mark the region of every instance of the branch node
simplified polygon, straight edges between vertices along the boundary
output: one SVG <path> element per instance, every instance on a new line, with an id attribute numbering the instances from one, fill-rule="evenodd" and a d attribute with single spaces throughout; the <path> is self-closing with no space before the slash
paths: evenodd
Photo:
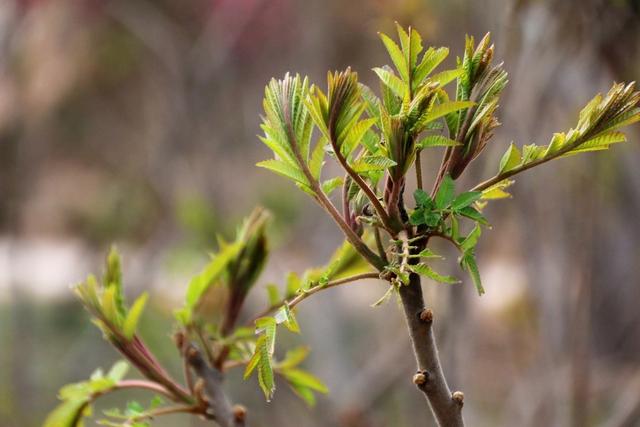
<path id="1" fill-rule="evenodd" d="M 423 309 L 419 314 L 419 319 L 423 322 L 430 324 L 433 322 L 433 313 L 431 309 Z"/>
<path id="2" fill-rule="evenodd" d="M 452 400 L 460 407 L 462 407 L 464 403 L 464 393 L 460 391 L 456 391 L 452 393 Z"/>
<path id="3" fill-rule="evenodd" d="M 423 388 L 427 383 L 429 380 L 429 373 L 425 370 L 420 370 L 422 371 L 417 371 L 415 375 L 413 377 L 413 383 L 417 385 L 419 388 Z"/>
<path id="4" fill-rule="evenodd" d="M 180 352 L 183 352 L 185 343 L 186 341 L 185 333 L 183 331 L 179 330 L 174 334 L 173 339 L 176 346 Z"/>
<path id="5" fill-rule="evenodd" d="M 236 422 L 240 423 L 244 423 L 244 422 L 246 418 L 247 410 L 244 406 L 239 404 L 235 404 L 233 407 L 233 415 Z"/>

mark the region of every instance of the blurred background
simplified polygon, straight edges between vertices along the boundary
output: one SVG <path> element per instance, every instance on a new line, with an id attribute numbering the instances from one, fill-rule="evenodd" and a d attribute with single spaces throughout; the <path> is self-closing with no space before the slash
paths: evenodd
<path id="1" fill-rule="evenodd" d="M 376 84 L 371 68 L 389 62 L 375 32 L 394 33 L 393 21 L 418 28 L 427 44 L 452 47 L 446 66 L 452 67 L 463 46 L 465 32 L 479 37 L 491 30 L 498 58 L 504 60 L 511 79 L 498 114 L 503 124 L 484 156 L 475 162 L 459 185 L 460 191 L 493 174 L 508 142 L 546 144 L 552 133 L 572 127 L 582 106 L 597 92 L 607 91 L 613 81 L 635 81 L 640 75 L 640 0 L 491 0 L 484 2 L 457 0 L 306 0 L 1 0 L 0 5 L 0 427 L 38 427 L 56 403 L 56 392 L 63 384 L 85 379 L 97 365 L 107 368 L 119 357 L 104 341 L 68 288 L 91 272 L 101 272 L 103 256 L 112 242 L 123 252 L 127 293 L 151 290 L 151 303 L 143 319 L 143 334 L 165 364 L 178 373 L 178 356 L 170 340 L 172 309 L 180 304 L 189 276 L 202 268 L 219 232 L 229 237 L 238 221 L 259 203 L 275 214 L 271 230 L 273 251 L 262 283 L 282 283 L 287 272 L 323 264 L 342 239 L 330 219 L 293 185 L 253 165 L 271 154 L 257 139 L 263 87 L 271 77 L 299 71 L 324 86 L 326 70 L 353 67 L 365 83 Z M 479 247 L 479 261 L 487 293 L 479 298 L 470 282 L 454 287 L 424 283 L 429 304 L 436 313 L 443 363 L 452 388 L 464 390 L 466 419 L 472 426 L 640 426 L 640 148 L 640 126 L 628 131 L 630 142 L 609 151 L 563 159 L 517 177 L 512 200 L 491 203 L 486 212 L 491 222 L 501 225 L 485 233 Z M 305 367 L 324 379 L 332 391 L 310 410 L 282 384 L 271 403 L 265 403 L 254 378 L 244 383 L 236 372 L 227 381 L 233 398 L 249 407 L 252 425 L 365 427 L 430 425 L 428 408 L 410 380 L 415 367 L 401 312 L 393 301 L 376 309 L 369 307 L 385 290 L 374 282 L 323 293 L 299 307 L 302 336 L 282 335 L 279 345 L 282 349 L 295 342 L 309 343 L 313 352 Z M 264 286 L 258 285 L 246 309 L 255 311 L 267 304 Z M 200 421 L 178 416 L 157 420 L 157 426 L 202 425 Z M 442 246 L 447 257 L 439 271 L 458 275 L 455 253 Z M 97 405 L 101 410 L 145 395 L 117 395 Z M 432 150 L 423 163 L 430 171 L 438 167 L 440 153 Z"/>

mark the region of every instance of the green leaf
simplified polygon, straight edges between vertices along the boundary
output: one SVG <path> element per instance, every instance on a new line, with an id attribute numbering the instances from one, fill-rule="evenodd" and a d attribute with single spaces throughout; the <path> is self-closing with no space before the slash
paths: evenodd
<path id="1" fill-rule="evenodd" d="M 343 178 L 341 177 L 335 177 L 324 181 L 321 185 L 322 190 L 325 194 L 329 195 L 336 189 L 343 185 Z"/>
<path id="2" fill-rule="evenodd" d="M 89 399 L 83 399 L 69 400 L 61 403 L 50 413 L 44 422 L 43 427 L 82 427 L 82 418 L 90 413 L 90 409 L 88 406 Z"/>
<path id="3" fill-rule="evenodd" d="M 608 132 L 600 134 L 589 140 L 581 144 L 575 149 L 570 151 L 566 154 L 564 156 L 575 154 L 582 152 L 603 150 L 609 148 L 609 145 L 622 142 L 626 142 L 626 136 L 622 132 L 616 131 Z"/>
<path id="4" fill-rule="evenodd" d="M 186 302 L 187 308 L 191 309 L 195 308 L 201 298 L 209 288 L 220 276 L 225 270 L 226 265 L 235 258 L 240 250 L 242 242 L 236 242 L 222 248 L 218 254 L 213 258 L 203 271 L 194 277 L 189 283 L 186 295 Z"/>
<path id="5" fill-rule="evenodd" d="M 273 284 L 267 284 L 266 289 L 268 294 L 269 306 L 273 306 L 277 304 L 281 301 L 279 290 L 277 285 Z"/>
<path id="6" fill-rule="evenodd" d="M 449 54 L 449 49 L 443 47 L 438 49 L 430 48 L 426 50 L 420 63 L 416 68 L 413 78 L 413 83 L 414 87 L 419 86 L 423 81 Z"/>
<path id="7" fill-rule="evenodd" d="M 303 346 L 287 351 L 287 352 L 284 358 L 277 366 L 280 369 L 284 370 L 296 367 L 304 361 L 307 357 L 310 351 L 309 347 Z"/>
<path id="8" fill-rule="evenodd" d="M 477 210 L 471 206 L 467 206 L 456 211 L 457 214 L 464 216 L 477 222 L 484 225 L 489 225 L 489 224 L 485 217 Z"/>
<path id="9" fill-rule="evenodd" d="M 126 310 L 124 302 L 124 298 L 122 288 L 122 277 L 121 258 L 115 246 L 112 246 L 107 257 L 106 264 L 106 270 L 103 279 L 104 286 L 108 288 L 112 287 L 116 288 L 113 292 L 115 308 L 119 316 L 124 316 Z"/>
<path id="10" fill-rule="evenodd" d="M 430 135 L 420 140 L 416 143 L 416 147 L 420 149 L 424 149 L 429 147 L 444 146 L 455 146 L 462 145 L 456 141 L 441 135 Z"/>
<path id="11" fill-rule="evenodd" d="M 456 197 L 451 204 L 451 208 L 454 210 L 458 210 L 469 206 L 477 200 L 481 198 L 482 192 L 471 191 L 462 193 L 457 196 Z"/>
<path id="12" fill-rule="evenodd" d="M 407 63 L 403 54 L 399 46 L 389 37 L 382 33 L 378 33 L 385 46 L 393 62 L 401 77 L 404 81 L 408 81 L 409 77 L 409 71 L 408 73 Z"/>
<path id="13" fill-rule="evenodd" d="M 323 382 L 313 375 L 305 371 L 295 368 L 287 369 L 282 372 L 283 376 L 290 382 L 297 384 L 321 393 L 328 393 L 328 388 Z"/>
<path id="14" fill-rule="evenodd" d="M 374 171 L 382 171 L 394 166 L 398 163 L 384 156 L 365 156 L 353 164 L 352 165 L 353 170 L 359 173 Z"/>
<path id="15" fill-rule="evenodd" d="M 434 82 L 438 83 L 440 87 L 442 87 L 461 76 L 463 72 L 463 69 L 454 69 L 450 70 L 446 70 L 434 75 L 429 78 L 428 82 Z"/>
<path id="16" fill-rule="evenodd" d="M 373 70 L 378 76 L 383 83 L 397 96 L 402 99 L 404 98 L 408 91 L 408 88 L 405 82 L 404 82 L 389 70 L 382 68 L 374 68 Z"/>
<path id="17" fill-rule="evenodd" d="M 473 249 L 477 244 L 481 234 L 481 230 L 480 226 L 476 224 L 472 231 L 469 234 L 461 244 L 460 247 L 463 252 L 466 252 Z"/>
<path id="18" fill-rule="evenodd" d="M 518 149 L 513 142 L 512 142 L 500 161 L 499 169 L 499 173 L 502 174 L 511 170 L 520 165 L 522 161 L 522 157 Z"/>
<path id="19" fill-rule="evenodd" d="M 109 371 L 106 377 L 115 383 L 116 383 L 124 378 L 129 369 L 128 363 L 122 360 L 115 363 Z"/>
<path id="20" fill-rule="evenodd" d="M 515 181 L 508 179 L 506 179 L 482 191 L 482 200 L 487 200 L 508 198 L 512 196 L 504 190 L 511 186 Z"/>
<path id="21" fill-rule="evenodd" d="M 300 329 L 294 314 L 290 309 L 289 306 L 285 304 L 277 311 L 274 317 L 277 324 L 283 323 L 286 328 L 292 332 L 296 333 L 300 333 Z"/>
<path id="22" fill-rule="evenodd" d="M 427 206 L 432 204 L 432 200 L 428 193 L 421 189 L 416 189 L 414 192 L 414 198 L 418 206 Z"/>
<path id="23" fill-rule="evenodd" d="M 470 101 L 452 101 L 448 102 L 434 106 L 424 118 L 421 118 L 421 121 L 428 122 L 432 121 L 451 113 L 457 111 L 465 109 L 475 105 L 475 103 Z"/>
<path id="24" fill-rule="evenodd" d="M 476 288 L 479 295 L 484 294 L 484 289 L 482 285 L 478 267 L 473 252 L 467 252 L 461 257 L 460 262 L 461 267 L 469 273 L 472 280 Z"/>
<path id="25" fill-rule="evenodd" d="M 455 193 L 455 184 L 451 176 L 447 174 L 443 179 L 437 193 L 436 192 L 435 201 L 436 207 L 439 209 L 443 209 L 449 206 L 453 200 Z"/>
<path id="26" fill-rule="evenodd" d="M 147 301 L 148 297 L 148 293 L 144 292 L 143 294 L 138 297 L 132 306 L 127 315 L 123 324 L 122 331 L 124 336 L 128 339 L 132 339 L 136 331 L 139 319 L 143 311 Z"/>
<path id="27" fill-rule="evenodd" d="M 271 159 L 269 160 L 265 160 L 257 163 L 256 166 L 264 168 L 272 171 L 282 176 L 290 179 L 298 183 L 303 185 L 308 186 L 308 181 L 300 169 L 297 167 L 279 160 Z"/>
<path id="28" fill-rule="evenodd" d="M 442 275 L 436 272 L 430 267 L 427 264 L 421 263 L 414 265 L 410 265 L 409 268 L 415 273 L 432 279 L 440 283 L 455 284 L 460 282 L 458 279 L 452 276 L 448 276 Z"/>
<path id="29" fill-rule="evenodd" d="M 431 249 L 427 248 L 423 250 L 416 256 L 423 258 L 442 258 L 442 256 L 435 253 L 431 250 Z"/>

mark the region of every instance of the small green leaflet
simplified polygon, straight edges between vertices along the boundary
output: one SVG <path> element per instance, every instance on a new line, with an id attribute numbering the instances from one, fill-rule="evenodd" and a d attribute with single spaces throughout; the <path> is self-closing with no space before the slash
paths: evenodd
<path id="1" fill-rule="evenodd" d="M 472 191 L 468 192 L 462 193 L 455 198 L 451 204 L 451 208 L 454 210 L 459 210 L 469 206 L 476 201 L 481 198 L 482 194 L 481 192 Z"/>
<path id="2" fill-rule="evenodd" d="M 443 209 L 449 206 L 453 200 L 455 193 L 455 185 L 453 179 L 447 174 L 443 179 L 437 193 L 435 197 L 435 204 L 438 209 Z"/>
<path id="3" fill-rule="evenodd" d="M 122 327 L 122 331 L 124 336 L 128 339 L 132 339 L 136 331 L 139 320 L 148 299 L 148 293 L 145 292 L 137 298 L 131 308 L 128 312 Z"/>
<path id="4" fill-rule="evenodd" d="M 409 268 L 415 273 L 429 278 L 441 283 L 453 284 L 461 282 L 458 279 L 452 276 L 448 276 L 442 275 L 436 272 L 430 267 L 424 263 L 414 265 L 410 265 Z"/>
<path id="5" fill-rule="evenodd" d="M 520 152 L 513 142 L 512 142 L 500 161 L 499 170 L 500 174 L 510 171 L 519 165 L 522 161 L 522 157 Z"/>
<path id="6" fill-rule="evenodd" d="M 476 288 L 479 295 L 484 295 L 485 291 L 482 285 L 478 267 L 476 261 L 474 252 L 469 252 L 464 254 L 460 259 L 460 264 L 462 268 L 468 272 Z"/>
<path id="7" fill-rule="evenodd" d="M 416 144 L 417 149 L 424 149 L 429 147 L 452 146 L 456 146 L 461 144 L 456 141 L 448 138 L 441 135 L 431 135 L 419 140 Z"/>
<path id="8" fill-rule="evenodd" d="M 207 290 L 223 272 L 226 266 L 238 254 L 243 242 L 236 242 L 222 248 L 214 257 L 201 273 L 194 277 L 189 284 L 186 295 L 186 304 L 188 308 L 193 309 L 198 303 L 200 299 Z"/>

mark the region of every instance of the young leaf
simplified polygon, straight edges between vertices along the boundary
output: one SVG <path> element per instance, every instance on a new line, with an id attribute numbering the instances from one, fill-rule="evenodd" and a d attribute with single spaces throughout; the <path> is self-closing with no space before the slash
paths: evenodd
<path id="1" fill-rule="evenodd" d="M 451 284 L 460 283 L 459 279 L 452 276 L 448 276 L 442 275 L 436 272 L 430 267 L 427 264 L 422 263 L 414 265 L 410 265 L 409 268 L 415 273 L 432 279 L 438 282 L 443 283 Z"/>
<path id="2" fill-rule="evenodd" d="M 504 173 L 510 171 L 521 163 L 522 157 L 518 149 L 513 142 L 512 142 L 500 161 L 499 169 L 499 173 Z"/>
<path id="3" fill-rule="evenodd" d="M 145 292 L 137 298 L 128 313 L 123 324 L 122 331 L 123 335 L 128 339 L 132 339 L 136 331 L 139 319 L 143 311 L 147 301 L 148 297 L 148 293 Z"/>
<path id="4" fill-rule="evenodd" d="M 475 248 L 481 234 L 481 230 L 480 226 L 476 224 L 474 228 L 460 245 L 460 247 L 463 252 L 467 252 Z"/>
<path id="5" fill-rule="evenodd" d="M 455 185 L 453 179 L 449 175 L 445 175 L 437 192 L 435 198 L 435 204 L 438 209 L 443 209 L 450 205 L 453 200 L 455 193 Z"/>
<path id="6" fill-rule="evenodd" d="M 464 253 L 460 260 L 461 267 L 469 273 L 472 280 L 476 288 L 479 295 L 484 294 L 484 289 L 482 285 L 478 267 L 476 262 L 474 252 L 468 252 Z"/>
<path id="7" fill-rule="evenodd" d="M 389 37 L 383 33 L 379 33 L 379 35 L 388 52 L 390 57 L 399 73 L 401 78 L 405 81 L 408 81 L 409 77 L 409 72 L 407 67 L 407 63 L 403 54 L 399 46 Z"/>
<path id="8" fill-rule="evenodd" d="M 378 76 L 383 83 L 397 96 L 402 99 L 407 95 L 408 89 L 407 85 L 391 71 L 387 69 L 383 68 L 374 68 L 373 70 Z"/>
<path id="9" fill-rule="evenodd" d="M 416 144 L 416 148 L 423 149 L 430 147 L 443 146 L 454 146 L 461 145 L 456 141 L 448 138 L 441 135 L 431 135 L 419 140 Z"/>
<path id="10" fill-rule="evenodd" d="M 451 208 L 454 210 L 458 210 L 469 206 L 477 200 L 481 198 L 482 194 L 481 192 L 472 191 L 468 192 L 462 193 L 455 198 L 451 204 Z"/>

